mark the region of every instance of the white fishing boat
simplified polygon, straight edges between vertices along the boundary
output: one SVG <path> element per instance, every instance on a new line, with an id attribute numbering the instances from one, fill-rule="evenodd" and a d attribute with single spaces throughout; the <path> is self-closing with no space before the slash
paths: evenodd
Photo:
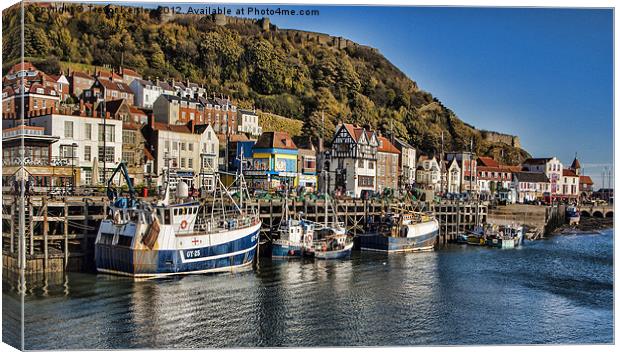
<path id="1" fill-rule="evenodd" d="M 121 163 L 115 172 L 122 171 L 131 191 L 129 197 L 117 197 L 114 192 L 108 192 L 112 202 L 110 206 L 110 217 L 102 221 L 95 241 L 95 259 L 98 272 L 130 276 L 136 278 L 148 278 L 175 275 L 231 271 L 251 266 L 257 252 L 261 222 L 255 209 L 247 207 L 242 200 L 249 197 L 242 172 L 237 176 L 235 183 L 242 191 L 238 202 L 229 193 L 216 174 L 216 186 L 210 206 L 202 205 L 188 196 L 188 186 L 182 182 L 177 185 L 176 199 L 172 202 L 167 182 L 163 199 L 154 203 L 150 203 L 136 199 L 125 165 Z M 112 179 L 108 183 L 109 191 Z"/>
<path id="2" fill-rule="evenodd" d="M 380 222 L 373 224 L 367 233 L 356 236 L 361 250 L 387 252 L 402 252 L 433 251 L 439 232 L 439 224 L 436 218 L 427 214 L 410 211 L 401 211 L 398 213 L 390 213 L 385 215 Z"/>
<path id="3" fill-rule="evenodd" d="M 349 257 L 351 253 L 354 244 L 352 237 L 348 236 L 344 224 L 338 220 L 337 212 L 329 196 L 325 193 L 324 218 L 323 223 L 315 223 L 314 239 L 310 245 L 305 248 L 304 254 L 319 259 L 340 259 Z M 329 214 L 331 211 L 331 222 Z"/>

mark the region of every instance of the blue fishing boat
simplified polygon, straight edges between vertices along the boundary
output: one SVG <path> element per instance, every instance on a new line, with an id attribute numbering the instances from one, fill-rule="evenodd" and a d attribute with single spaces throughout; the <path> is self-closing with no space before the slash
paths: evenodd
<path id="1" fill-rule="evenodd" d="M 434 217 L 422 213 L 405 211 L 397 214 L 388 214 L 382 218 L 380 222 L 372 225 L 367 233 L 357 236 L 356 240 L 360 249 L 368 251 L 395 252 L 403 252 L 430 251 L 434 250 L 435 245 L 439 232 L 439 226 L 438 222 Z"/>
<path id="2" fill-rule="evenodd" d="M 313 239 L 313 224 L 300 219 L 288 219 L 283 226 L 282 224 L 278 230 L 278 238 L 274 238 L 271 245 L 272 250 L 271 253 L 273 258 L 298 258 L 304 255 L 305 248 L 311 244 Z"/>
<path id="3" fill-rule="evenodd" d="M 277 230 L 272 232 L 271 252 L 272 258 L 299 258 L 303 256 L 306 247 L 311 246 L 313 239 L 314 223 L 309 221 L 304 220 L 299 217 L 293 219 L 289 213 L 288 204 L 288 190 L 287 188 L 283 209 L 283 215 Z"/>
<path id="4" fill-rule="evenodd" d="M 177 185 L 176 202 L 171 203 L 169 189 L 167 181 L 163 199 L 155 203 L 144 202 L 135 198 L 132 185 L 122 162 L 108 182 L 108 191 L 112 179 L 119 169 L 124 174 L 130 190 L 130 197 L 115 197 L 114 192 L 109 192 L 112 202 L 109 219 L 102 220 L 95 243 L 95 259 L 97 271 L 103 273 L 122 275 L 138 278 L 149 278 L 174 275 L 232 271 L 250 267 L 256 255 L 261 224 L 256 210 L 243 206 L 243 193 L 238 203 L 231 197 L 216 174 L 216 187 L 209 213 L 197 202 L 188 197 L 188 186 L 182 182 Z M 235 180 L 245 186 L 242 174 Z"/>

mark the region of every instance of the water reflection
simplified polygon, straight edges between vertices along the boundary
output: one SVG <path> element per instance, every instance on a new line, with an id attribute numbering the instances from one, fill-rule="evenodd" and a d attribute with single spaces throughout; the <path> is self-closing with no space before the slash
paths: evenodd
<path id="1" fill-rule="evenodd" d="M 559 237 L 548 241 L 528 242 L 523 248 L 512 250 L 452 246 L 438 252 L 384 255 L 379 253 L 354 252 L 350 260 L 338 261 L 293 260 L 289 261 L 262 260 L 257 270 L 233 274 L 195 276 L 138 282 L 114 276 L 85 274 L 51 275 L 29 281 L 25 318 L 26 330 L 41 332 L 26 336 L 26 347 L 33 349 L 72 348 L 191 348 L 277 346 L 424 345 L 461 344 L 585 343 L 612 341 L 613 294 L 613 234 L 597 236 Z M 19 318 L 3 307 L 3 323 Z M 5 285 L 3 295 L 11 300 L 10 286 Z"/>

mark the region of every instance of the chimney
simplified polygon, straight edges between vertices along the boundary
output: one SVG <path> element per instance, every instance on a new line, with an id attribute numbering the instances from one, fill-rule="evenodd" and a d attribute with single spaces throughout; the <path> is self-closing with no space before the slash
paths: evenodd
<path id="1" fill-rule="evenodd" d="M 106 118 L 105 116 L 106 119 L 110 119 L 110 112 L 107 112 L 107 110 L 105 114 Z"/>
<path id="2" fill-rule="evenodd" d="M 84 103 L 83 99 L 80 99 L 79 102 L 79 109 L 80 113 L 83 113 L 84 111 Z"/>
<path id="3" fill-rule="evenodd" d="M 155 127 L 154 126 L 155 118 L 153 113 L 150 113 L 148 116 L 148 123 L 152 130 L 153 129 L 154 131 Z"/>
<path id="4" fill-rule="evenodd" d="M 97 117 L 97 108 L 96 110 L 94 102 L 91 106 L 91 113 L 92 117 Z M 103 101 L 102 103 L 104 103 Z"/>
<path id="5" fill-rule="evenodd" d="M 188 127 L 190 128 L 192 134 L 195 133 L 195 125 L 194 120 L 190 120 L 188 123 Z"/>

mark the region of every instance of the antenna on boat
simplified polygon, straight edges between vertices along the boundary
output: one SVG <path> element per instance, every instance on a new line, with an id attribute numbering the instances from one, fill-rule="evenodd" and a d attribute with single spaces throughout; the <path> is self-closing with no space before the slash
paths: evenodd
<path id="1" fill-rule="evenodd" d="M 164 157 L 164 161 L 166 165 L 165 174 L 164 172 L 165 178 L 165 183 L 164 196 L 162 201 L 163 205 L 168 205 L 169 203 L 170 194 L 169 189 L 170 181 L 170 177 L 169 162 L 171 158 L 169 157 L 168 153 L 165 153 Z"/>
<path id="2" fill-rule="evenodd" d="M 240 161 L 239 174 L 240 186 L 239 184 L 240 194 L 240 201 L 239 206 L 241 210 L 242 214 L 243 214 L 244 209 L 243 200 L 243 194 L 245 189 L 245 181 L 243 175 L 243 164 L 244 160 L 243 159 L 243 155 L 244 151 L 243 150 L 243 146 L 241 146 L 239 159 Z"/>

